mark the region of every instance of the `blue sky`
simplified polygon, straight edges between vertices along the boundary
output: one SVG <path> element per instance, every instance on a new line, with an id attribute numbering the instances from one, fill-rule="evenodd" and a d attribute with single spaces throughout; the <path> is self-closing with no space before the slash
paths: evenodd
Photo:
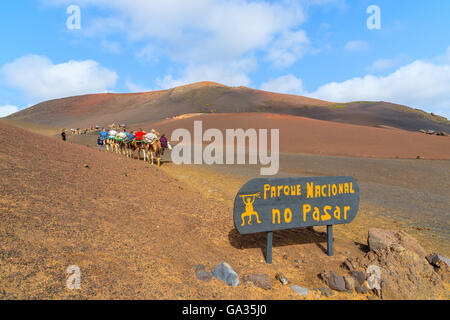
<path id="1" fill-rule="evenodd" d="M 283 1 L 217 0 L 79 0 L 27 0 L 23 1 L 2 1 L 0 5 L 0 36 L 2 43 L 0 54 L 0 117 L 44 100 L 79 94 L 101 92 L 130 92 L 163 89 L 198 81 L 214 81 L 233 86 L 244 86 L 278 92 L 303 95 L 339 102 L 362 100 L 382 100 L 403 104 L 450 117 L 450 23 L 448 16 L 450 1 L 440 0 L 431 5 L 429 1 L 409 0 L 287 0 Z M 381 28 L 369 30 L 367 8 L 375 4 L 381 12 Z M 71 4 L 80 7 L 80 29 L 68 29 L 67 20 L 74 16 L 66 10 Z"/>

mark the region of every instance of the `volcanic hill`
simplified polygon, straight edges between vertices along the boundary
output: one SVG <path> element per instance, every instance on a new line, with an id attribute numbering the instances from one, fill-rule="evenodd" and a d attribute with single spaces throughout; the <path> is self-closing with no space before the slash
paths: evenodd
<path id="1" fill-rule="evenodd" d="M 283 114 L 292 115 L 321 120 L 376 127 L 387 126 L 410 131 L 416 131 L 421 129 L 450 132 L 450 122 L 446 119 L 420 110 L 386 102 L 361 102 L 339 103 L 324 101 L 301 96 L 274 93 L 243 87 L 230 87 L 212 82 L 200 82 L 167 90 L 138 93 L 117 94 L 113 93 L 91 94 L 46 101 L 11 115 L 6 119 L 60 128 L 87 127 L 94 125 L 123 124 L 132 124 L 146 122 L 155 122 L 185 114 L 198 113 L 246 113 L 253 112 Z"/>

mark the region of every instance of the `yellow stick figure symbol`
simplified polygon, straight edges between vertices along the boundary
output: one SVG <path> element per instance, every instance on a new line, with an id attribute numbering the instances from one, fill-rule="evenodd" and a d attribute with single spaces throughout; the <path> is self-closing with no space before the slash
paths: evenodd
<path id="1" fill-rule="evenodd" d="M 257 213 L 258 212 L 254 211 L 253 204 L 256 198 L 260 198 L 260 193 L 255 193 L 257 194 L 247 195 L 243 195 L 239 196 L 244 199 L 243 200 L 244 204 L 246 205 L 245 212 L 241 214 L 242 223 L 241 227 L 245 225 L 245 219 L 246 215 L 249 219 L 248 220 L 248 225 L 251 225 L 252 217 L 254 215 L 256 216 L 257 222 L 259 225 L 261 222 Z"/>

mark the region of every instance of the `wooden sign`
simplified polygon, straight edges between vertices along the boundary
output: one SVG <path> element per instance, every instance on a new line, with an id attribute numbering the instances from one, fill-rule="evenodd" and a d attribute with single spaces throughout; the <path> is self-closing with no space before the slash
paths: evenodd
<path id="1" fill-rule="evenodd" d="M 260 178 L 249 181 L 239 190 L 234 203 L 234 223 L 237 230 L 240 234 L 247 234 L 267 232 L 267 250 L 266 261 L 271 264 L 272 231 L 283 230 L 313 226 L 327 226 L 328 240 L 328 255 L 332 255 L 332 225 L 351 223 L 356 216 L 359 206 L 359 187 L 354 177 L 293 177 L 291 178 Z"/>

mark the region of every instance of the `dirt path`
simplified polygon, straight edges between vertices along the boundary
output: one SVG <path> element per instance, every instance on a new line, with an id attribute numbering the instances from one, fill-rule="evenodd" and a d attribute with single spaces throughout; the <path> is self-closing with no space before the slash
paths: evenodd
<path id="1" fill-rule="evenodd" d="M 361 206 L 357 221 L 348 226 L 339 226 L 344 229 L 349 228 L 347 236 L 359 242 L 366 240 L 368 226 L 375 226 L 405 230 L 421 240 L 428 249 L 450 255 L 450 182 L 450 160 L 433 160 L 385 159 L 299 154 L 281 154 L 278 177 L 301 176 L 351 175 L 357 179 L 361 192 Z M 170 152 L 165 154 L 166 163 L 163 170 L 200 191 L 209 198 L 232 201 L 226 204 L 230 206 L 238 190 L 248 180 L 259 177 L 260 166 L 247 165 L 243 166 L 200 165 L 176 166 L 170 163 Z M 69 136 L 69 139 L 78 144 L 95 147 L 95 136 Z M 360 226 L 354 224 L 367 215 Z M 362 231 L 355 233 L 354 228 Z"/>

